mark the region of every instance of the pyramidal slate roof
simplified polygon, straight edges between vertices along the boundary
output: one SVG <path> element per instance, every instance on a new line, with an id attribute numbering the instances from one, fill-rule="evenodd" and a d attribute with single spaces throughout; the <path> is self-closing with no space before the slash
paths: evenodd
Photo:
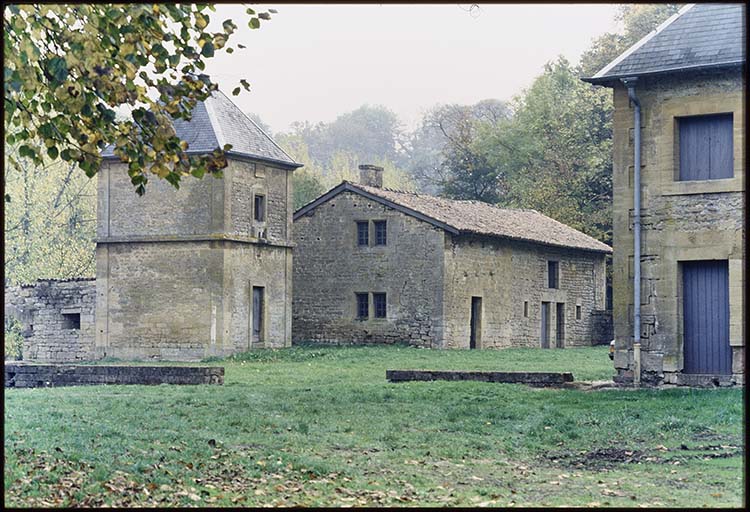
<path id="1" fill-rule="evenodd" d="M 191 121 L 180 119 L 174 120 L 174 126 L 177 136 L 189 144 L 188 153 L 207 153 L 231 143 L 232 148 L 225 153 L 229 156 L 237 156 L 251 158 L 277 164 L 289 168 L 297 168 L 302 166 L 290 156 L 267 134 L 223 93 L 217 90 L 203 102 L 198 102 L 192 113 Z M 103 158 L 118 158 L 114 155 L 112 146 L 108 146 L 102 153 Z"/>
<path id="2" fill-rule="evenodd" d="M 612 249 L 607 245 L 579 231 L 531 209 L 518 209 L 500 208 L 484 202 L 446 199 L 424 194 L 372 187 L 346 181 L 301 208 L 294 213 L 294 221 L 344 191 L 353 192 L 449 231 L 454 234 L 476 234 L 524 241 L 553 246 L 605 253 L 612 253 Z"/>
<path id="3" fill-rule="evenodd" d="M 593 76 L 582 80 L 597 84 L 606 84 L 622 78 L 649 75 L 683 72 L 693 70 L 741 66 L 745 63 L 746 13 L 744 4 L 718 4 L 707 3 L 687 5 Z"/>

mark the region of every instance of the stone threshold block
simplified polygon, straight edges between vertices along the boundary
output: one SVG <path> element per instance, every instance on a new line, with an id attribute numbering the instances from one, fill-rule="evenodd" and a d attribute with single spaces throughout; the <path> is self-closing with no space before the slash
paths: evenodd
<path id="1" fill-rule="evenodd" d="M 6 361 L 4 365 L 4 388 L 23 388 L 110 384 L 131 385 L 151 385 L 166 384 L 189 385 L 224 385 L 224 368 L 212 366 L 155 366 L 40 364 L 13 362 Z"/>
<path id="2" fill-rule="evenodd" d="M 454 371 L 446 370 L 442 371 L 428 370 L 386 370 L 386 380 L 392 382 L 446 380 L 453 381 L 477 381 L 501 383 L 520 383 L 538 387 L 560 386 L 573 382 L 574 378 L 571 372 L 504 372 L 482 371 Z"/>

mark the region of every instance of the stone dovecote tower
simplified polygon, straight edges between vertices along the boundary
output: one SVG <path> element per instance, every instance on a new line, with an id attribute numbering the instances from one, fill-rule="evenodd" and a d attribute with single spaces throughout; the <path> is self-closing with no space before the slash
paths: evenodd
<path id="1" fill-rule="evenodd" d="M 176 134 L 189 143 L 190 152 L 209 152 L 226 144 L 232 144 L 223 178 L 184 179 L 178 191 L 162 180 L 150 180 L 145 196 L 139 197 L 134 191 L 123 162 L 106 150 L 98 184 L 95 352 L 97 356 L 135 359 L 197 360 L 208 356 L 223 356 L 257 347 L 282 347 L 291 345 L 292 221 L 292 171 L 300 166 L 224 94 L 217 92 L 197 106 L 190 121 L 175 121 Z"/>

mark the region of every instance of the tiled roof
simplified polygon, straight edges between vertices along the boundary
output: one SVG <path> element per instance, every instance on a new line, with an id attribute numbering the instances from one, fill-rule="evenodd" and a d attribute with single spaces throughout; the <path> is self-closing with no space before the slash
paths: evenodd
<path id="1" fill-rule="evenodd" d="M 453 233 L 475 234 L 520 240 L 547 245 L 608 253 L 613 252 L 609 246 L 581 232 L 531 209 L 517 209 L 501 208 L 482 202 L 453 200 L 427 195 L 366 186 L 346 181 L 295 212 L 294 216 L 295 220 L 324 202 L 344 191 L 354 192 L 436 225 Z"/>
<path id="2" fill-rule="evenodd" d="M 229 143 L 233 146 L 226 154 L 255 158 L 294 168 L 301 167 L 281 147 L 224 94 L 216 90 L 208 99 L 196 105 L 190 121 L 178 119 L 173 122 L 177 135 L 189 144 L 188 153 L 208 153 Z M 114 158 L 111 145 L 102 152 L 103 158 Z"/>
<path id="3" fill-rule="evenodd" d="M 745 62 L 746 15 L 744 4 L 706 4 L 689 4 L 593 76 L 584 80 L 594 83 L 606 83 L 619 78 L 739 65 Z"/>

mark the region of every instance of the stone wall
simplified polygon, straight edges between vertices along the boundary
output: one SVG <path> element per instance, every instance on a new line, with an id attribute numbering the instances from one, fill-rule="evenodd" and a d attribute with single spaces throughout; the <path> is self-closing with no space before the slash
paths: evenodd
<path id="1" fill-rule="evenodd" d="M 294 341 L 316 341 L 338 343 L 386 343 L 403 342 L 421 346 L 442 346 L 442 279 L 444 236 L 443 230 L 351 192 L 344 192 L 294 221 L 295 253 L 294 260 L 293 331 Z M 387 220 L 387 246 L 357 246 L 356 221 L 368 221 Z M 385 292 L 387 302 L 387 319 L 373 319 L 372 292 Z M 370 319 L 362 321 L 356 318 L 356 293 L 370 293 Z M 373 225 L 370 221 L 370 237 L 374 240 Z"/>
<path id="2" fill-rule="evenodd" d="M 514 241 L 468 236 L 453 236 L 427 223 L 351 192 L 343 192 L 295 221 L 294 228 L 296 246 L 294 262 L 293 334 L 295 342 L 311 340 L 338 343 L 381 343 L 402 342 L 438 348 L 469 348 L 471 297 L 481 296 L 483 306 L 480 349 L 516 346 L 539 347 L 541 327 L 540 313 L 541 301 L 565 304 L 565 346 L 592 345 L 592 312 L 605 307 L 605 275 L 603 254 L 554 248 Z M 356 319 L 356 293 L 385 292 L 387 297 L 387 319 L 372 319 L 373 303 L 370 295 L 371 318 L 365 321 Z M 387 220 L 387 246 L 357 246 L 356 221 Z M 560 288 L 553 290 L 547 288 L 547 259 L 560 261 Z M 554 347 L 555 313 L 553 303 L 550 335 Z M 581 307 L 581 319 L 576 319 L 576 305 Z M 524 316 L 524 301 L 528 301 L 528 316 Z"/>
<path id="3" fill-rule="evenodd" d="M 550 346 L 555 347 L 557 316 L 556 303 L 564 303 L 564 325 L 563 346 L 591 346 L 594 340 L 591 312 L 605 307 L 605 254 L 584 251 L 575 251 L 516 241 L 463 235 L 455 236 L 448 235 L 446 240 L 444 309 L 446 347 L 469 348 L 471 307 L 472 297 L 482 297 L 482 320 L 479 346 L 483 348 L 522 347 L 539 347 L 541 342 L 541 302 L 550 302 Z M 551 260 L 559 262 L 559 288 L 548 289 L 547 262 Z M 581 308 L 580 319 L 576 318 L 577 305 Z"/>
<path id="4" fill-rule="evenodd" d="M 117 163 L 105 163 L 100 173 L 98 190 L 96 355 L 129 359 L 198 360 L 208 356 L 225 356 L 257 346 L 281 347 L 291 345 L 291 186 L 290 171 L 266 165 L 262 162 L 231 158 L 222 179 L 207 177 L 201 180 L 186 177 L 177 190 L 161 180 L 150 180 L 145 196 L 139 198 L 131 188 L 124 165 Z M 261 343 L 250 344 L 252 286 L 263 286 L 265 290 Z M 266 216 L 262 222 L 254 221 L 253 202 L 258 193 L 266 198 Z"/>
<path id="5" fill-rule="evenodd" d="M 146 385 L 173 384 L 188 385 L 211 384 L 221 385 L 224 381 L 224 367 L 156 366 L 77 365 L 27 364 L 6 362 L 4 369 L 4 387 L 23 388 L 111 384 L 129 385 L 127 384 Z"/>
<path id="6" fill-rule="evenodd" d="M 592 318 L 592 343 L 595 345 L 609 345 L 614 337 L 614 330 L 612 314 L 612 310 L 596 310 L 591 312 Z"/>
<path id="7" fill-rule="evenodd" d="M 222 232 L 224 225 L 224 208 L 225 180 L 208 175 L 200 180 L 190 177 L 183 178 L 177 190 L 165 180 L 156 178 L 150 179 L 143 196 L 137 195 L 127 173 L 127 166 L 121 163 L 105 162 L 98 173 L 97 238 L 118 238 L 203 235 Z"/>
<path id="8" fill-rule="evenodd" d="M 33 284 L 5 288 L 5 315 L 15 317 L 22 325 L 24 339 L 23 344 L 23 360 L 46 362 L 66 362 L 90 360 L 95 357 L 94 344 L 94 323 L 96 290 L 94 279 L 76 279 L 72 280 L 40 280 Z"/>
<path id="9" fill-rule="evenodd" d="M 266 230 L 265 237 L 269 242 L 285 244 L 290 241 L 292 210 L 291 185 L 291 172 L 258 163 L 252 163 L 233 160 L 224 171 L 224 178 L 228 183 L 230 200 L 228 204 L 230 209 L 227 233 L 244 237 L 256 237 L 259 229 Z M 256 195 L 264 195 L 266 204 L 266 219 L 263 223 L 254 221 L 254 199 Z"/>
<path id="10" fill-rule="evenodd" d="M 744 364 L 744 316 L 743 293 L 745 152 L 743 91 L 744 81 L 740 72 L 715 72 L 639 80 L 636 90 L 642 106 L 642 255 L 641 259 L 642 287 L 642 382 L 649 384 L 689 382 L 681 374 L 683 367 L 682 310 L 680 262 L 695 260 L 728 260 L 730 289 L 730 343 L 732 347 L 734 380 L 741 383 Z M 619 85 L 614 88 L 613 182 L 614 196 L 613 219 L 614 242 L 613 277 L 613 310 L 616 342 L 615 365 L 618 382 L 633 382 L 633 245 L 632 222 L 633 194 L 633 110 L 629 106 L 626 89 Z M 679 153 L 676 122 L 679 116 L 732 112 L 734 121 L 734 177 L 730 179 L 698 181 L 676 181 Z"/>

